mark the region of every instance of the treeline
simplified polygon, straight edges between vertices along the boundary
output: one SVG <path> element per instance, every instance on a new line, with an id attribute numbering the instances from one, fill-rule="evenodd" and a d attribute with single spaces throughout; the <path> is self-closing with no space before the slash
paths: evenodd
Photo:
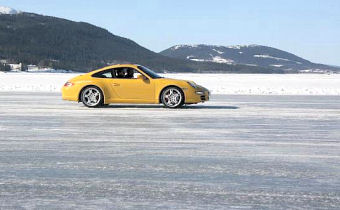
<path id="1" fill-rule="evenodd" d="M 7 64 L 0 63 L 0 71 L 4 71 L 7 72 L 11 70 L 10 66 Z"/>

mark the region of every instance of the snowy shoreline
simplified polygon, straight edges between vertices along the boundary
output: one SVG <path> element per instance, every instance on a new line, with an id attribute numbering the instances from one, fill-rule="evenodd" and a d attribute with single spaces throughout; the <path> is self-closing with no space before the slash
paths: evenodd
<path id="1" fill-rule="evenodd" d="M 340 74 L 261 74 L 209 74 L 177 73 L 175 74 L 163 74 L 163 76 L 170 78 L 192 80 L 201 85 L 208 88 L 213 94 L 249 95 L 340 95 Z M 75 76 L 79 75 L 79 73 L 26 73 L 17 72 L 19 73 L 0 73 L 0 92 L 6 92 L 10 91 L 21 92 L 59 92 L 63 84 L 69 79 Z"/>

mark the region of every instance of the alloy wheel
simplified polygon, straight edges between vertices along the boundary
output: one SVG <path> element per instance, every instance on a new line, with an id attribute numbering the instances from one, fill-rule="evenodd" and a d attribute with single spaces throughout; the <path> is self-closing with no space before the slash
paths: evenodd
<path id="1" fill-rule="evenodd" d="M 94 107 L 99 105 L 102 99 L 102 97 L 101 93 L 97 88 L 93 87 L 89 87 L 84 90 L 82 94 L 82 101 L 84 104 L 85 105 L 89 107 Z"/>

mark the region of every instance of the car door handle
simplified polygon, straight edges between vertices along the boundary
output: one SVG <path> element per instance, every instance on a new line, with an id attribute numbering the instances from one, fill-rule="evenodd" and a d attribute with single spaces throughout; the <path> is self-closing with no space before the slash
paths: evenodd
<path id="1" fill-rule="evenodd" d="M 114 86 L 120 86 L 120 84 L 116 83 L 111 84 Z"/>

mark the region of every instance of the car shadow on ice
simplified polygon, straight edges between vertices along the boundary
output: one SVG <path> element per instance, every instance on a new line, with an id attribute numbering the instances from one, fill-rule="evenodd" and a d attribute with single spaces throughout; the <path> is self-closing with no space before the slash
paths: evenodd
<path id="1" fill-rule="evenodd" d="M 191 106 L 185 106 L 181 109 L 239 109 L 239 107 L 235 106 L 231 106 L 217 105 L 213 106 L 215 105 L 200 106 L 196 106 L 195 105 Z"/>
<path id="2" fill-rule="evenodd" d="M 114 109 L 121 108 L 145 108 L 147 109 L 156 108 L 169 110 L 169 109 L 161 105 L 143 105 L 137 104 L 139 105 L 131 104 L 111 104 L 100 108 L 105 108 L 109 109 L 110 108 Z M 187 109 L 239 109 L 239 107 L 235 106 L 214 105 L 213 105 L 185 105 L 181 108 L 180 108 L 176 110 Z"/>

